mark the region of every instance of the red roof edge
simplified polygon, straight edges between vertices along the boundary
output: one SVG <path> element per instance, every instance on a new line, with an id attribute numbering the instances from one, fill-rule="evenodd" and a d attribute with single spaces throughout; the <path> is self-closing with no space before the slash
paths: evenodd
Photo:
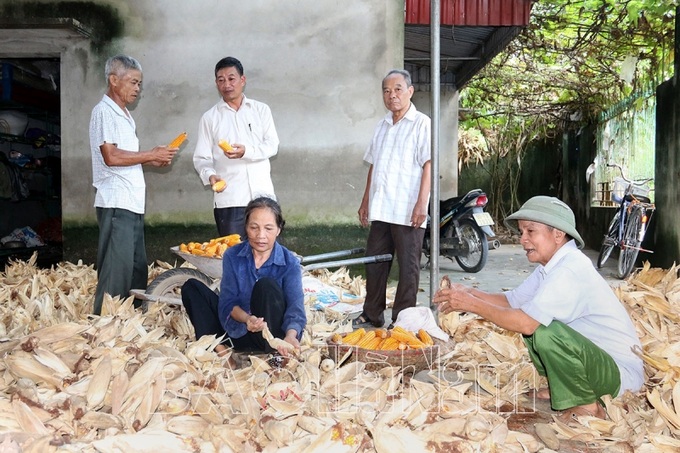
<path id="1" fill-rule="evenodd" d="M 476 26 L 528 26 L 532 0 L 441 0 L 441 25 Z M 430 25 L 430 0 L 405 0 L 405 24 Z"/>

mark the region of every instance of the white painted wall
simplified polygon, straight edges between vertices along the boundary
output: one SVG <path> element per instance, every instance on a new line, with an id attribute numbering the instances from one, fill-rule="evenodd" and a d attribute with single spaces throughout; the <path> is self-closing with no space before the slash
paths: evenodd
<path id="1" fill-rule="evenodd" d="M 378 119 L 385 113 L 381 97 L 381 81 L 387 70 L 403 65 L 403 1 L 329 0 L 161 0 L 109 1 L 125 19 L 125 35 L 100 52 L 93 51 L 89 43 L 76 40 L 62 52 L 62 134 L 63 214 L 65 223 L 95 222 L 88 130 L 90 111 L 105 92 L 104 61 L 111 55 L 124 52 L 140 60 L 144 70 L 144 87 L 141 99 L 132 111 L 143 150 L 168 142 L 183 130 L 190 136 L 170 169 L 147 169 L 147 223 L 212 221 L 212 192 L 202 186 L 191 162 L 198 122 L 202 114 L 219 99 L 214 83 L 214 65 L 220 58 L 231 55 L 241 59 L 245 69 L 248 96 L 270 105 L 281 142 L 278 156 L 272 160 L 272 175 L 277 194 L 289 222 L 355 222 L 368 168 L 361 160 Z M 445 175 L 441 193 L 455 191 L 455 171 L 448 177 L 451 158 L 455 167 L 455 124 L 457 95 L 442 95 L 442 116 L 448 123 L 442 130 L 442 170 Z M 429 114 L 429 93 L 417 93 L 416 105 Z"/>

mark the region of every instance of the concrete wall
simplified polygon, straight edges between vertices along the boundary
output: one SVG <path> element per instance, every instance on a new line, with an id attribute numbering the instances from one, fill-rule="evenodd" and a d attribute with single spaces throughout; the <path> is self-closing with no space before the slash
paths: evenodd
<path id="1" fill-rule="evenodd" d="M 403 66 L 403 3 L 390 1 L 320 0 L 309 2 L 250 0 L 205 0 L 190 2 L 183 0 L 141 0 L 126 2 L 96 2 L 111 5 L 123 19 L 124 33 L 100 50 L 94 50 L 88 41 L 76 43 L 61 52 L 63 213 L 66 224 L 95 222 L 88 130 L 90 111 L 105 92 L 104 60 L 115 53 L 127 53 L 139 59 L 144 69 L 144 87 L 141 99 L 133 110 L 142 149 L 166 143 L 183 130 L 190 136 L 171 169 L 147 169 L 147 223 L 212 221 L 212 192 L 202 187 L 191 161 L 199 117 L 219 99 L 214 83 L 213 68 L 218 59 L 231 54 L 242 61 L 247 79 L 246 95 L 270 104 L 281 142 L 279 153 L 272 161 L 272 177 L 287 218 L 293 221 L 354 221 L 363 191 L 367 169 L 361 159 L 378 120 L 385 112 L 381 99 L 380 80 L 390 68 Z M 448 119 L 456 118 L 451 104 Z M 448 134 L 455 134 L 455 129 L 447 128 Z"/>

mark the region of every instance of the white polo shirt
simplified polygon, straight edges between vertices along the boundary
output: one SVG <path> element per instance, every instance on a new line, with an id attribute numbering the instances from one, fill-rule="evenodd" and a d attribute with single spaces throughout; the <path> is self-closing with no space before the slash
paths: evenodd
<path id="1" fill-rule="evenodd" d="M 545 266 L 538 266 L 530 276 L 516 288 L 504 293 L 511 307 L 518 308 L 543 325 L 547 326 L 554 320 L 560 321 L 583 335 L 611 356 L 619 368 L 621 379 L 620 395 L 626 390 L 639 391 L 644 382 L 643 364 L 641 359 L 632 352 L 632 348 L 640 348 L 640 342 L 631 319 L 626 310 L 607 283 L 595 269 L 590 259 L 578 249 L 575 241 L 571 240 L 560 248 Z"/>
<path id="2" fill-rule="evenodd" d="M 364 156 L 364 160 L 373 166 L 369 196 L 369 207 L 368 211 L 369 221 L 381 221 L 394 224 L 410 226 L 412 213 L 418 197 L 423 173 L 423 167 L 431 158 L 430 144 L 431 140 L 430 128 L 431 122 L 428 116 L 419 112 L 412 103 L 405 116 L 393 125 L 392 112 L 388 113 L 377 125 L 373 138 Z"/>
<path id="3" fill-rule="evenodd" d="M 141 164 L 129 166 L 108 166 L 104 161 L 100 147 L 104 143 L 115 144 L 119 149 L 132 152 L 139 152 L 139 141 L 136 135 L 136 127 L 135 122 L 127 109 L 121 109 L 108 95 L 104 95 L 101 101 L 93 108 L 89 128 L 90 142 L 92 159 L 93 185 L 96 189 L 96 193 L 94 206 L 105 208 L 123 208 L 138 214 L 145 214 L 145 180 Z"/>

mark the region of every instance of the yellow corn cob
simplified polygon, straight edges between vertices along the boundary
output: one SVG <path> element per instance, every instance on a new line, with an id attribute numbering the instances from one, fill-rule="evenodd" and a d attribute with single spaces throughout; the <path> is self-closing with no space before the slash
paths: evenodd
<path id="1" fill-rule="evenodd" d="M 224 189 L 227 185 L 226 181 L 222 180 L 218 180 L 220 181 L 216 181 L 211 187 L 214 192 L 218 192 Z"/>
<path id="2" fill-rule="evenodd" d="M 373 339 L 376 337 L 375 332 L 374 330 L 370 330 L 372 331 L 368 331 L 362 338 L 361 341 L 355 344 L 357 346 L 363 348 Z"/>
<path id="3" fill-rule="evenodd" d="M 225 243 L 230 245 L 235 244 L 240 242 L 240 235 L 237 233 L 233 234 L 232 234 L 220 237 L 215 239 L 216 242 Z"/>
<path id="4" fill-rule="evenodd" d="M 241 243 L 241 238 L 239 234 L 232 234 L 227 237 L 227 245 L 230 247 L 237 244 Z"/>
<path id="5" fill-rule="evenodd" d="M 187 133 L 185 132 L 181 132 L 168 146 L 168 148 L 179 148 L 184 141 L 185 141 L 187 137 Z"/>
<path id="6" fill-rule="evenodd" d="M 220 140 L 218 141 L 218 145 L 225 153 L 228 152 L 233 151 L 233 148 L 229 142 L 225 140 Z"/>
<path id="7" fill-rule="evenodd" d="M 358 346 L 365 349 L 374 350 L 379 349 L 379 345 L 383 340 L 382 338 L 375 336 L 375 337 L 362 346 Z"/>
<path id="8" fill-rule="evenodd" d="M 353 345 L 360 341 L 365 334 L 366 332 L 364 328 L 360 328 L 360 329 L 353 331 L 355 332 L 350 333 L 343 338 L 343 343 L 346 344 Z"/>
<path id="9" fill-rule="evenodd" d="M 426 346 L 430 346 L 434 344 L 433 340 L 429 334 L 428 332 L 423 329 L 419 329 L 417 336 Z"/>
<path id="10" fill-rule="evenodd" d="M 398 340 L 395 339 L 391 337 L 390 337 L 383 339 L 381 343 L 378 348 L 378 349 L 385 350 L 395 350 L 398 348 L 399 344 Z"/>
<path id="11" fill-rule="evenodd" d="M 382 339 L 385 339 L 389 337 L 389 334 L 387 330 L 383 328 L 377 328 L 379 329 L 375 329 L 376 336 Z"/>
<path id="12" fill-rule="evenodd" d="M 407 331 L 400 327 L 395 327 L 392 331 L 391 336 L 402 343 L 406 344 L 410 347 L 416 348 L 420 348 L 425 347 L 425 344 L 420 340 L 411 332 Z"/>
<path id="13" fill-rule="evenodd" d="M 337 333 L 333 333 L 335 334 L 332 334 L 330 340 L 334 343 L 341 343 L 343 339 L 341 334 Z"/>

